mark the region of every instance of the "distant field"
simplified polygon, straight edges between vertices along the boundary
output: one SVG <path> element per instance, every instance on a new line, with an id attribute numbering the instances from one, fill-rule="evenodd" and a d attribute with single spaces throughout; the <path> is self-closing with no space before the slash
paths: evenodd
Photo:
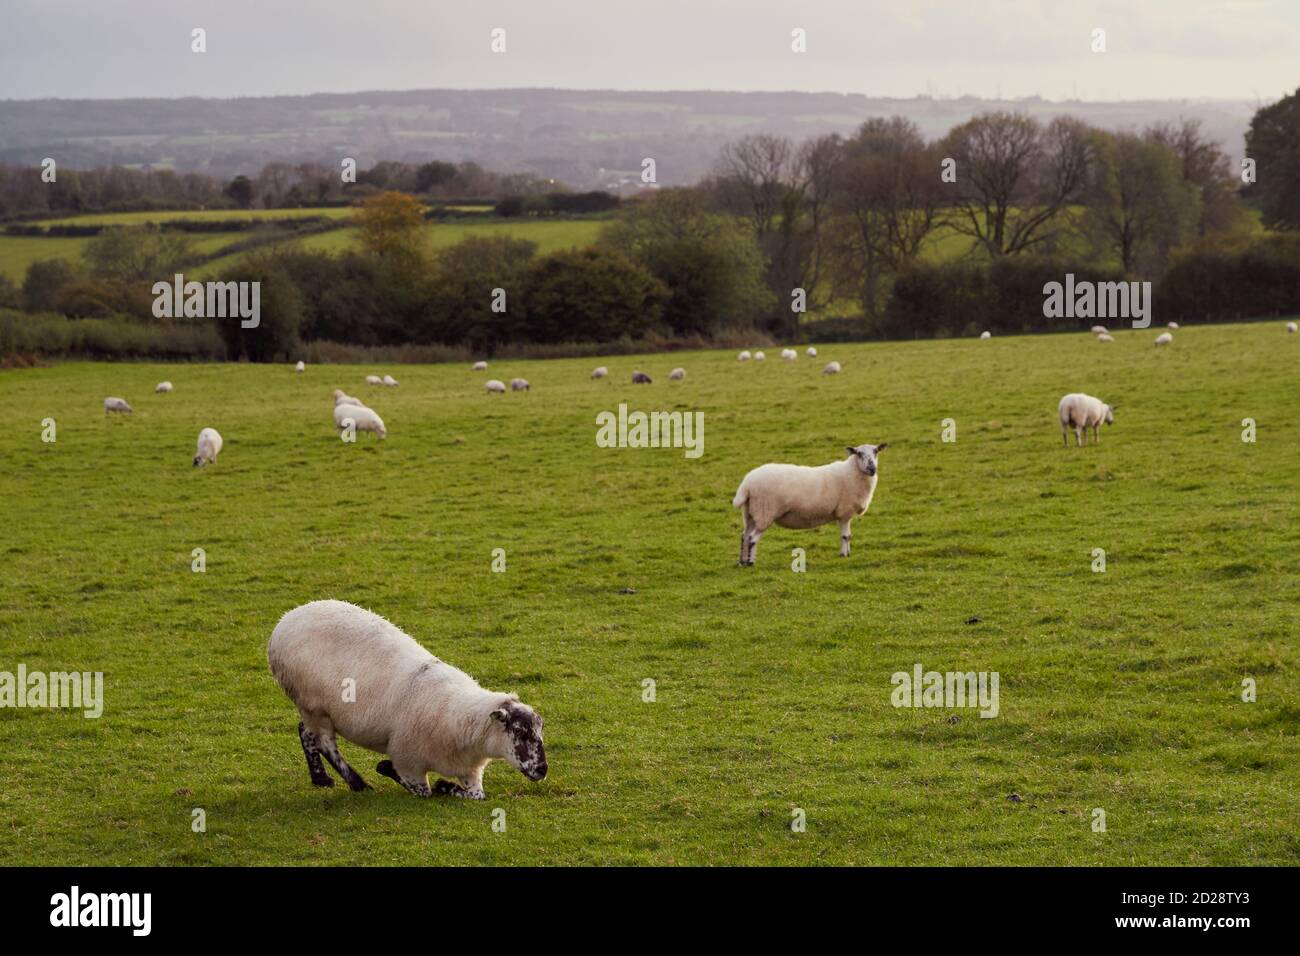
<path id="1" fill-rule="evenodd" d="M 178 220 L 202 221 L 269 220 L 296 218 L 321 217 L 335 219 L 350 218 L 353 211 L 349 206 L 312 209 L 296 208 L 277 209 L 176 211 L 93 214 L 40 222 L 39 225 L 93 225 L 134 226 Z"/>
<path id="2" fill-rule="evenodd" d="M 819 358 L 737 364 L 733 350 L 570 360 L 398 367 L 398 389 L 366 389 L 367 366 L 72 364 L 0 373 L 0 498 L 6 502 L 0 618 L 1 669 L 104 671 L 106 704 L 99 720 L 65 710 L 1 708 L 0 865 L 286 864 L 805 864 L 1300 865 L 1300 653 L 1300 529 L 1294 517 L 1300 458 L 1300 341 L 1277 322 L 1183 328 L 1166 350 L 1151 346 L 1156 330 L 1120 331 L 1109 345 L 1078 334 L 820 347 Z M 550 778 L 533 784 L 500 762 L 487 769 L 487 802 L 414 798 L 373 771 L 379 756 L 342 741 L 342 751 L 376 789 L 361 793 L 310 787 L 292 707 L 267 672 L 265 644 L 281 613 L 324 596 L 353 600 L 389 617 L 436 654 L 499 690 L 515 690 L 545 716 Z M 837 529 L 768 531 L 753 569 L 736 567 L 740 522 L 730 500 L 746 470 L 769 459 L 817 464 L 841 457 L 845 443 L 889 441 L 872 510 L 853 524 L 853 555 L 839 558 Z M 705 414 L 705 453 L 597 447 L 594 416 L 623 402 L 635 410 L 674 409 Z M 967 708 L 893 708 L 891 676 L 924 669 L 998 672 L 1001 707 L 993 720 Z M 1081 388 L 1120 405 L 1099 447 L 1062 448 L 1055 402 Z M 332 388 L 352 389 L 382 412 L 390 438 L 342 445 L 331 423 Z M 190 466 L 197 430 L 211 424 L 226 437 L 219 462 L 199 471 Z M 530 379 L 530 393 L 485 395 L 486 376 Z M 103 396 L 127 397 L 135 415 L 106 419 Z M 1258 422 L 1258 442 L 1240 441 L 1243 417 Z M 41 443 L 44 418 L 57 420 L 57 443 Z M 195 547 L 206 549 L 206 573 L 190 571 Z M 806 549 L 807 571 L 792 571 L 792 548 Z M 1257 681 L 1257 702 L 1240 699 L 1245 677 Z M 506 572 L 489 570 L 496 547 L 506 549 Z M 191 831 L 193 809 L 206 811 L 206 834 Z M 1095 547 L 1107 551 L 1106 573 L 1092 573 Z M 654 385 L 629 385 L 633 368 L 651 373 Z M 956 419 L 956 442 L 940 441 L 946 417 Z M 507 832 L 492 832 L 495 809 L 506 811 Z M 794 811 L 806 813 L 806 833 L 790 831 Z M 828 359 L 843 362 L 841 376 L 819 374 Z"/>

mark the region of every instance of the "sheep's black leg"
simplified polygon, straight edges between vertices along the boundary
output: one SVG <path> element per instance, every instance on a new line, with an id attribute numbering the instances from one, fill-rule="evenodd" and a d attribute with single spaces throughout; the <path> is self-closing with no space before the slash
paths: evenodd
<path id="1" fill-rule="evenodd" d="M 334 787 L 334 781 L 325 770 L 321 758 L 321 754 L 316 736 L 306 729 L 305 724 L 300 722 L 298 729 L 300 740 L 307 762 L 312 784 L 319 787 Z"/>
<path id="2" fill-rule="evenodd" d="M 424 780 L 414 782 L 406 780 L 399 775 L 390 760 L 385 760 L 376 765 L 376 771 L 400 784 L 410 792 L 420 797 L 431 797 L 434 792 Z"/>
<path id="3" fill-rule="evenodd" d="M 317 735 L 320 750 L 331 765 L 339 774 L 353 791 L 361 791 L 369 788 L 363 779 L 346 761 L 338 750 L 333 734 L 321 733 Z"/>

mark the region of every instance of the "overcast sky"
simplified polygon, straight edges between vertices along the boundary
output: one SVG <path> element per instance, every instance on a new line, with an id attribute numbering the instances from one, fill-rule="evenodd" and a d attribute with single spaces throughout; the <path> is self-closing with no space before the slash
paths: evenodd
<path id="1" fill-rule="evenodd" d="M 837 91 L 889 96 L 950 95 L 1102 99 L 1181 98 L 1275 98 L 1300 86 L 1300 0 L 673 0 L 0 0 L 0 98 L 186 96 L 219 97 L 386 89 L 524 87 Z M 192 28 L 206 28 L 208 52 L 190 53 Z M 791 29 L 807 30 L 807 53 L 791 52 Z M 490 31 L 505 28 L 507 52 L 491 53 Z M 1107 52 L 1091 53 L 1091 32 L 1105 28 Z"/>

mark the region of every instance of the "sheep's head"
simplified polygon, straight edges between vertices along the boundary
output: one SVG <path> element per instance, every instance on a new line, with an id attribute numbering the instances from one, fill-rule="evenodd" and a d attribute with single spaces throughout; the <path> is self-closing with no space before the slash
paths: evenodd
<path id="1" fill-rule="evenodd" d="M 1114 413 L 1116 406 L 1112 405 L 1105 405 L 1105 420 L 1107 424 L 1114 424 Z"/>
<path id="2" fill-rule="evenodd" d="M 858 446 L 846 446 L 847 451 L 861 471 L 870 477 L 875 476 L 877 472 L 877 457 L 879 453 L 888 447 L 888 442 L 877 445 L 866 444 Z"/>
<path id="3" fill-rule="evenodd" d="M 548 771 L 542 736 L 543 720 L 532 708 L 511 697 L 504 701 L 489 715 L 503 738 L 502 758 L 531 780 L 536 781 L 544 779 Z"/>

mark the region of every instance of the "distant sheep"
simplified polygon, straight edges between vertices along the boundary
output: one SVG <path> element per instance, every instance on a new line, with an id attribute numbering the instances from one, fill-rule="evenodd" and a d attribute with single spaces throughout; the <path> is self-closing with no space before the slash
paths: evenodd
<path id="1" fill-rule="evenodd" d="M 1071 393 L 1062 397 L 1058 405 L 1058 416 L 1061 426 L 1063 441 L 1068 449 L 1068 430 L 1074 429 L 1077 447 L 1086 444 L 1086 434 L 1089 427 L 1093 429 L 1093 444 L 1099 443 L 1098 429 L 1101 424 L 1113 424 L 1115 406 L 1106 404 L 1097 398 L 1083 393 Z"/>
<path id="2" fill-rule="evenodd" d="M 485 384 L 486 391 L 490 393 L 505 393 L 506 387 L 504 383 L 498 380 L 492 379 L 494 380 L 488 380 Z"/>
<path id="3" fill-rule="evenodd" d="M 133 410 L 131 406 L 123 399 L 118 397 L 108 397 L 103 400 L 103 405 L 106 416 L 111 412 L 131 414 Z"/>
<path id="4" fill-rule="evenodd" d="M 1159 335 L 1155 340 L 1154 345 L 1159 346 L 1166 345 L 1172 343 L 1173 339 L 1172 335 L 1168 331 Z"/>
<path id="5" fill-rule="evenodd" d="M 634 371 L 631 380 L 633 384 L 651 384 L 653 379 L 647 374 L 640 371 Z"/>
<path id="6" fill-rule="evenodd" d="M 739 353 L 738 357 L 738 361 L 742 361 L 742 362 L 751 360 L 752 356 L 748 350 L 744 350 Z"/>
<path id="7" fill-rule="evenodd" d="M 1099 342 L 1114 342 L 1114 337 L 1107 333 L 1102 333 L 1096 336 L 1096 340 Z"/>
<path id="8" fill-rule="evenodd" d="M 200 467 L 207 464 L 214 463 L 223 446 L 223 440 L 221 436 L 215 429 L 209 427 L 201 430 L 198 436 L 196 454 L 193 459 L 194 467 Z"/>
<path id="9" fill-rule="evenodd" d="M 591 374 L 591 379 L 598 379 L 608 377 L 608 369 L 604 366 L 600 366 L 593 370 Z"/>
<path id="10" fill-rule="evenodd" d="M 671 380 L 680 380 L 684 379 L 686 373 L 684 368 L 678 367 L 671 371 L 669 376 Z"/>
<path id="11" fill-rule="evenodd" d="M 305 372 L 305 361 L 300 360 L 296 363 L 295 370 L 297 372 Z"/>
<path id="12" fill-rule="evenodd" d="M 848 446 L 848 458 L 818 467 L 771 463 L 760 466 L 746 474 L 733 498 L 733 507 L 741 508 L 745 525 L 742 535 L 739 564 L 752 566 L 755 562 L 756 546 L 763 533 L 774 523 L 789 528 L 810 529 L 835 521 L 840 526 L 841 556 L 848 557 L 850 553 L 851 523 L 854 517 L 865 514 L 871 503 L 877 483 L 877 457 L 889 444 Z"/>
<path id="13" fill-rule="evenodd" d="M 981 333 L 979 337 L 982 340 L 987 340 L 992 338 L 991 332 L 986 330 Z"/>
<path id="14" fill-rule="evenodd" d="M 342 404 L 334 407 L 333 416 L 336 427 L 341 431 L 346 427 L 346 423 L 350 420 L 354 425 L 356 431 L 367 431 L 375 433 L 380 438 L 386 438 L 387 433 L 385 424 L 378 414 L 371 409 L 361 405 Z"/>
<path id="15" fill-rule="evenodd" d="M 487 369 L 488 363 L 485 361 L 480 360 L 480 361 L 474 363 L 471 370 L 478 371 L 482 371 Z"/>
<path id="16" fill-rule="evenodd" d="M 1167 328 L 1171 330 L 1178 330 L 1181 328 L 1177 322 L 1172 321 L 1167 323 Z"/>
<path id="17" fill-rule="evenodd" d="M 806 355 L 809 357 L 816 357 L 818 353 L 815 347 L 810 346 L 806 350 Z"/>
<path id="18" fill-rule="evenodd" d="M 342 390 L 336 389 L 333 391 L 334 403 L 336 406 L 345 404 L 358 405 L 356 406 L 366 407 L 364 402 L 356 398 L 345 393 Z"/>
<path id="19" fill-rule="evenodd" d="M 383 381 L 379 376 L 373 375 L 369 375 L 365 377 L 365 383 L 369 385 L 382 385 Z"/>
<path id="20" fill-rule="evenodd" d="M 512 391 L 527 391 L 531 388 L 527 380 L 520 378 L 516 378 L 511 381 L 510 386 Z"/>
<path id="21" fill-rule="evenodd" d="M 1297 333 L 1297 323 L 1293 321 L 1286 324 L 1286 331 L 1289 333 Z"/>
<path id="22" fill-rule="evenodd" d="M 387 374 L 382 377 L 381 381 L 384 386 L 392 387 L 396 387 L 400 384 L 391 375 Z"/>
<path id="23" fill-rule="evenodd" d="M 169 393 L 173 391 L 173 384 L 169 381 L 162 381 L 155 386 L 155 393 Z"/>
<path id="24" fill-rule="evenodd" d="M 827 375 L 837 374 L 841 372 L 841 364 L 837 361 L 830 361 L 824 368 L 822 374 Z"/>
<path id="25" fill-rule="evenodd" d="M 533 781 L 544 780 L 548 771 L 540 716 L 513 694 L 487 691 L 465 673 L 439 659 L 386 619 L 350 603 L 328 599 L 304 604 L 286 613 L 273 629 L 266 655 L 273 677 L 301 713 L 298 734 L 313 785 L 332 788 L 333 782 L 322 763 L 322 755 L 354 792 L 369 788 L 363 778 L 347 763 L 338 749 L 336 735 L 386 757 L 375 769 L 421 798 L 442 793 L 468 799 L 484 800 L 483 773 L 490 760 L 501 759 Z M 356 698 L 348 701 L 339 688 L 355 686 Z M 430 786 L 427 776 L 432 772 L 444 777 Z"/>
<path id="26" fill-rule="evenodd" d="M 1093 334 L 1107 334 L 1108 332 L 1107 327 L 1099 325 L 1095 325 L 1091 327 L 1090 332 Z"/>
<path id="27" fill-rule="evenodd" d="M 785 361 L 793 361 L 797 359 L 797 353 L 794 349 L 785 348 L 780 354 L 781 359 Z"/>
<path id="28" fill-rule="evenodd" d="M 756 351 L 753 355 L 754 361 L 765 361 L 765 353 L 761 351 Z"/>

